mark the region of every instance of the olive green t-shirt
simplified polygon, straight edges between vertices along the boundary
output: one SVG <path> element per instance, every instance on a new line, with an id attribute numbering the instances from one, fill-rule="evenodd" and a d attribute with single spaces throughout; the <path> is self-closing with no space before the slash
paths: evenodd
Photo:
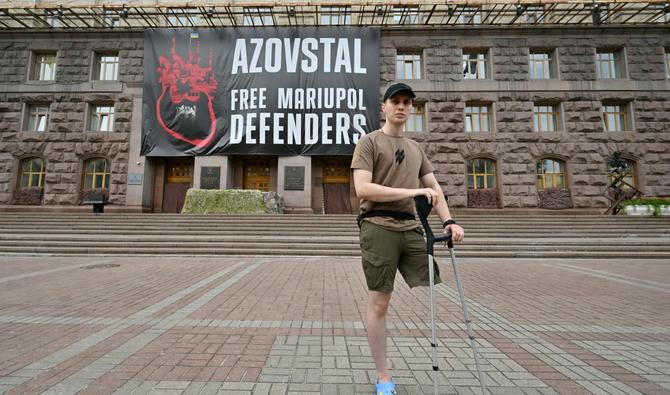
<path id="1" fill-rule="evenodd" d="M 417 142 L 405 137 L 396 137 L 385 134 L 380 129 L 361 137 L 355 149 L 352 160 L 351 169 L 359 169 L 366 170 L 372 173 L 372 183 L 394 188 L 402 188 L 415 189 L 420 187 L 420 178 L 434 171 L 426 155 Z M 414 198 L 409 198 L 401 200 L 388 202 L 376 202 L 360 199 L 360 208 L 361 212 L 376 210 L 388 210 L 415 213 Z M 400 231 L 412 229 L 421 226 L 417 220 L 397 220 L 390 217 L 370 217 L 365 220 L 391 230 Z"/>

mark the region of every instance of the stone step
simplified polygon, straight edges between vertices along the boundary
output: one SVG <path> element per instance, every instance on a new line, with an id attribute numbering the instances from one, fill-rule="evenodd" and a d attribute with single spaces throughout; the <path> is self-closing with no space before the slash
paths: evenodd
<path id="1" fill-rule="evenodd" d="M 146 214 L 104 214 L 99 216 L 78 214 L 29 214 L 25 215 L 0 213 L 0 254 L 109 255 L 279 255 L 356 256 L 360 255 L 358 231 L 353 215 L 253 215 L 209 216 Z M 456 246 L 459 255 L 474 257 L 502 257 L 539 256 L 595 258 L 600 257 L 644 257 L 663 258 L 670 257 L 670 218 L 642 218 L 619 216 L 582 216 L 534 215 L 523 217 L 516 215 L 472 216 L 458 218 L 467 231 L 466 243 Z M 430 222 L 434 229 L 440 229 L 439 217 L 433 216 Z M 437 245 L 435 250 L 446 249 Z"/>
<path id="2" fill-rule="evenodd" d="M 91 248 L 75 246 L 42 248 L 31 246 L 26 247 L 16 246 L 2 247 L 0 252 L 5 255 L 35 255 L 68 256 L 88 255 L 101 256 L 109 255 L 114 256 L 131 256 L 142 255 L 161 256 L 165 255 L 178 256 L 360 256 L 360 251 L 354 249 L 334 252 L 330 249 L 279 249 L 275 248 L 264 250 L 237 248 L 210 248 L 197 250 L 185 249 L 183 245 L 175 248 L 144 249 L 121 247 L 95 247 Z M 623 259 L 629 258 L 644 259 L 670 259 L 670 252 L 656 251 L 589 251 L 585 252 L 572 250 L 550 251 L 524 251 L 520 250 L 508 251 L 497 251 L 463 250 L 457 249 L 457 257 L 477 258 L 581 258 L 596 259 L 600 258 Z M 436 258 L 449 259 L 445 252 L 437 251 Z"/>
<path id="3" fill-rule="evenodd" d="M 330 249 L 359 249 L 358 240 L 350 240 L 346 242 L 331 240 L 317 240 L 305 241 L 301 239 L 285 240 L 264 240 L 260 241 L 254 238 L 246 240 L 223 240 L 197 241 L 180 239 L 164 240 L 108 239 L 51 239 L 10 239 L 0 238 L 0 246 L 38 246 L 42 247 L 61 246 L 68 246 L 75 242 L 77 247 L 94 247 L 99 246 L 110 247 L 120 245 L 124 248 L 175 248 L 204 249 L 212 247 L 221 248 L 274 249 L 290 244 L 291 248 L 301 249 L 318 248 L 325 245 Z M 623 242 L 596 243 L 592 242 L 572 243 L 568 242 L 558 243 L 552 240 L 546 240 L 530 243 L 511 243 L 504 241 L 489 243 L 468 239 L 468 243 L 458 245 L 459 250 L 474 250 L 483 249 L 492 250 L 519 249 L 537 250 L 567 248 L 584 251 L 595 250 L 627 250 L 633 248 L 642 248 L 660 251 L 670 251 L 670 243 L 653 242 L 649 243 Z"/>
<path id="4" fill-rule="evenodd" d="M 4 233 L 0 233 L 0 243 L 6 244 L 13 243 L 82 243 L 86 242 L 107 244 L 120 243 L 130 243 L 134 245 L 141 243 L 187 243 L 194 246 L 205 243 L 258 243 L 272 245 L 276 244 L 283 245 L 290 243 L 297 245 L 315 244 L 336 245 L 354 245 L 358 247 L 359 240 L 358 236 L 339 235 L 335 236 L 319 236 L 309 235 L 298 237 L 265 233 L 260 235 L 256 234 L 251 237 L 239 235 L 210 235 L 206 236 L 187 234 L 174 235 L 162 234 L 151 235 L 83 234 L 20 235 Z M 478 237 L 468 234 L 467 243 L 461 246 L 467 248 L 470 244 L 477 247 L 502 245 L 513 246 L 566 246 L 585 247 L 614 246 L 624 245 L 628 247 L 643 247 L 652 246 L 660 248 L 670 247 L 670 238 L 637 237 L 631 236 L 625 237 L 593 238 L 573 238 L 537 237 L 529 241 L 525 238 Z"/>

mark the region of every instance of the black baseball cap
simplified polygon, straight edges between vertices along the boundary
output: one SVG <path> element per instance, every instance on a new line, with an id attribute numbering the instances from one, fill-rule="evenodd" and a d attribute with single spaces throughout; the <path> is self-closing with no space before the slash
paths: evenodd
<path id="1" fill-rule="evenodd" d="M 397 83 L 390 86 L 386 91 L 383 97 L 383 102 L 384 102 L 391 97 L 399 93 L 403 92 L 407 93 L 413 100 L 416 96 L 413 90 L 409 85 L 402 83 Z"/>

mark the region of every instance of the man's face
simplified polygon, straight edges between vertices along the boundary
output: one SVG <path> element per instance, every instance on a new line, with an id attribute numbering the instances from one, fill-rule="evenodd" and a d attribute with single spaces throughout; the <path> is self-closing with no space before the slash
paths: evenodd
<path id="1" fill-rule="evenodd" d="M 409 116 L 412 106 L 412 99 L 410 95 L 404 92 L 400 92 L 386 100 L 382 105 L 382 110 L 385 114 L 387 122 L 396 123 L 404 123 Z"/>

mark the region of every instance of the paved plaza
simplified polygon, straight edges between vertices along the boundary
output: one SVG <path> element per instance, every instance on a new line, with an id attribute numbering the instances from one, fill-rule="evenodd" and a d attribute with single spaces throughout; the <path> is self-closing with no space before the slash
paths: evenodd
<path id="1" fill-rule="evenodd" d="M 0 393 L 95 394 L 373 394 L 374 369 L 366 338 L 364 315 L 367 293 L 358 258 L 234 257 L 161 258 L 155 257 L 5 257 L 0 257 Z M 670 263 L 660 260 L 472 259 L 460 259 L 462 279 L 478 338 L 487 384 L 492 394 L 670 394 Z M 426 287 L 410 290 L 398 278 L 389 314 L 389 359 L 400 394 L 432 394 L 429 299 Z M 442 257 L 441 271 L 446 283 L 437 287 L 440 393 L 453 394 L 480 393 L 474 361 L 465 334 L 462 314 L 450 264 Z"/>

